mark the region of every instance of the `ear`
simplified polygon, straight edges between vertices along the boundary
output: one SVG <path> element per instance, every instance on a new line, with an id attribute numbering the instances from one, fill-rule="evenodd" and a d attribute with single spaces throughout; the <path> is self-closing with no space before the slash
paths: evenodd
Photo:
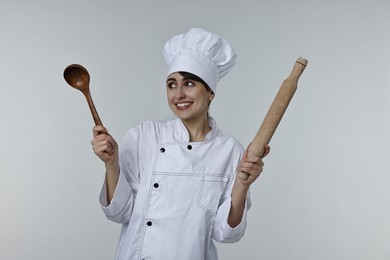
<path id="1" fill-rule="evenodd" d="M 215 95 L 213 91 L 210 91 L 209 94 L 209 100 L 210 102 L 214 99 Z"/>

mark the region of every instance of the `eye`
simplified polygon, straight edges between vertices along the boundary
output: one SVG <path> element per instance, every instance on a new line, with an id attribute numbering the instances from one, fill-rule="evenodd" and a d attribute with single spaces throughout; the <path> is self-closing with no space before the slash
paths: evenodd
<path id="1" fill-rule="evenodd" d="M 171 89 L 176 87 L 176 86 L 175 82 L 171 81 L 169 82 L 167 82 L 167 87 Z"/>
<path id="2" fill-rule="evenodd" d="M 192 81 L 185 81 L 185 84 L 183 85 L 187 86 L 192 87 L 190 86 L 195 86 L 195 83 Z"/>

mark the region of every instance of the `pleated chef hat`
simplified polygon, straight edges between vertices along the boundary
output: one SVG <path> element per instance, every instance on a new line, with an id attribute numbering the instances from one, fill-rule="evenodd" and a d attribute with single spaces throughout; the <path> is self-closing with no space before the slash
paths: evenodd
<path id="1" fill-rule="evenodd" d="M 176 35 L 166 42 L 163 50 L 163 54 L 168 66 L 167 76 L 174 72 L 183 71 L 194 74 L 204 80 L 215 93 L 216 91 L 217 82 L 231 70 L 235 63 L 236 59 L 236 54 L 228 42 L 220 36 L 200 28 L 192 28 L 186 33 Z"/>

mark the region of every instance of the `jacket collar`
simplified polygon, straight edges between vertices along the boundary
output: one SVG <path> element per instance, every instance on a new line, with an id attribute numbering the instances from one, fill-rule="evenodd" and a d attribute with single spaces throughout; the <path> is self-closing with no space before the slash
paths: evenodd
<path id="1" fill-rule="evenodd" d="M 175 130 L 176 134 L 180 141 L 189 142 L 190 139 L 189 134 L 185 126 L 182 121 L 178 118 L 176 118 L 176 125 Z M 210 127 L 212 128 L 210 132 L 206 135 L 204 142 L 208 142 L 211 141 L 216 138 L 219 132 L 219 129 L 215 120 L 211 117 L 210 116 L 208 122 Z"/>

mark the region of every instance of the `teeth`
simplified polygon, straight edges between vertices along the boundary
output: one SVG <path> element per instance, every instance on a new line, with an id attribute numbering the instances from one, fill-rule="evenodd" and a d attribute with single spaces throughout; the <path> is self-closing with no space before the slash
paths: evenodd
<path id="1" fill-rule="evenodd" d="M 176 105 L 179 107 L 183 107 L 188 106 L 191 104 L 189 103 L 180 103 Z"/>

